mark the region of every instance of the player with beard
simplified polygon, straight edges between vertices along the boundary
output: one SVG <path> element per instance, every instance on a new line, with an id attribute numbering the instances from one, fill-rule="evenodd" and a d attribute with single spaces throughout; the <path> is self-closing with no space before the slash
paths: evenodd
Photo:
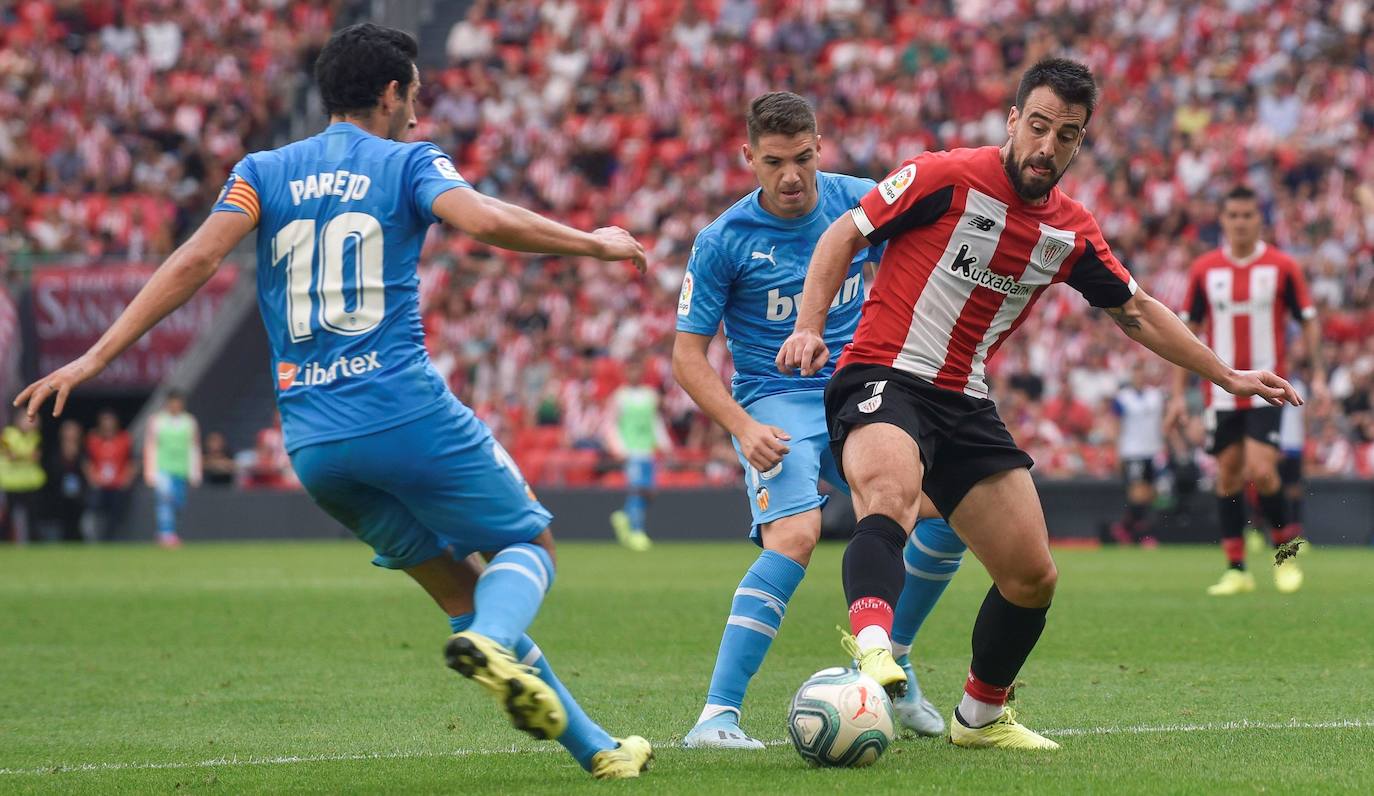
<path id="1" fill-rule="evenodd" d="M 1082 145 L 1098 94 L 1089 68 L 1067 59 L 1047 58 L 1024 72 L 1007 123 L 1008 140 L 1003 146 L 923 153 L 907 161 L 829 228 L 818 243 L 809 268 L 795 329 L 776 357 L 780 371 L 810 376 L 827 363 L 826 310 L 854 254 L 866 246 L 888 243 L 854 340 L 845 348 L 825 395 L 833 454 L 852 490 L 858 524 L 844 555 L 843 580 L 862 670 L 890 682 L 892 608 L 903 586 L 901 552 L 920 507 L 922 488 L 994 579 L 973 627 L 971 671 L 950 725 L 952 743 L 966 747 L 1053 749 L 1059 745 L 1019 724 L 1006 704 L 1011 686 L 1041 634 L 1058 579 L 1043 513 L 1029 470 L 1033 462 L 1014 442 L 987 396 L 986 364 L 1048 286 L 1064 281 L 1110 315 L 1129 338 L 1239 396 L 1257 395 L 1275 405 L 1301 402 L 1289 383 L 1268 371 L 1236 371 L 1200 342 L 1174 313 L 1144 293 L 1110 251 L 1092 215 L 1055 187 Z"/>

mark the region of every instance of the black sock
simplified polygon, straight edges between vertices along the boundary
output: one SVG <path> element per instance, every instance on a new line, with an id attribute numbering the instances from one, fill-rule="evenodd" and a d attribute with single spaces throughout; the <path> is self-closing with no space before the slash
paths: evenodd
<path id="1" fill-rule="evenodd" d="M 1303 506 L 1304 502 L 1302 497 L 1293 497 L 1289 499 L 1289 518 L 1291 523 L 1301 524 L 1302 520 Z"/>
<path id="2" fill-rule="evenodd" d="M 1245 570 L 1243 535 L 1246 520 L 1243 491 L 1232 495 L 1217 495 L 1221 529 L 1222 546 L 1227 556 L 1230 568 L 1241 570 Z"/>
<path id="3" fill-rule="evenodd" d="M 1284 493 L 1280 490 L 1270 495 L 1258 494 L 1258 501 L 1261 512 L 1272 530 L 1276 532 L 1281 531 L 1289 522 L 1288 503 Z"/>
<path id="4" fill-rule="evenodd" d="M 981 683 L 1000 688 L 1010 687 L 1038 640 L 1045 626 L 1048 607 L 1026 608 L 1011 604 L 994 585 L 989 590 L 976 619 L 972 640 L 973 656 L 970 671 Z"/>
<path id="5" fill-rule="evenodd" d="M 894 608 L 902 591 L 905 576 L 902 556 L 907 537 L 907 530 L 887 516 L 874 514 L 860 519 L 854 535 L 845 550 L 842 570 L 846 600 L 850 604 L 863 597 L 877 597 Z"/>

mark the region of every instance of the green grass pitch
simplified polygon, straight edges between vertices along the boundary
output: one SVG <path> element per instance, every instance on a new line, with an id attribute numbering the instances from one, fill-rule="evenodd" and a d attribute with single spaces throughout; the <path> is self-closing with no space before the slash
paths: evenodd
<path id="1" fill-rule="evenodd" d="M 1059 754 L 959 750 L 940 740 L 900 739 L 872 769 L 846 771 L 808 770 L 784 740 L 786 705 L 794 689 L 813 671 L 843 662 L 835 626 L 844 620 L 837 545 L 821 547 L 746 704 L 745 726 L 774 745 L 762 753 L 688 752 L 677 746 L 700 708 L 731 594 L 755 550 L 742 540 L 731 544 L 661 544 L 642 556 L 607 545 L 564 544 L 558 580 L 532 633 L 587 710 L 615 734 L 642 733 L 659 749 L 655 767 L 637 783 L 595 783 L 552 743 L 537 743 L 510 729 L 483 693 L 442 666 L 445 618 L 405 576 L 372 568 L 360 543 L 192 544 L 177 552 L 139 546 L 0 550 L 0 792 L 128 793 L 217 792 L 515 793 L 630 788 L 652 793 L 968 792 L 1103 793 L 1372 792 L 1374 782 L 1374 550 L 1322 548 L 1302 558 L 1309 585 L 1295 596 L 1275 593 L 1265 558 L 1251 557 L 1261 588 L 1253 595 L 1222 600 L 1202 594 L 1220 570 L 1215 549 L 1058 551 L 1062 580 L 1046 634 L 1022 675 L 1017 699 L 1025 721 L 1064 743 Z M 970 625 L 989 580 L 971 557 L 918 639 L 919 674 L 932 700 L 948 713 L 967 669 Z"/>

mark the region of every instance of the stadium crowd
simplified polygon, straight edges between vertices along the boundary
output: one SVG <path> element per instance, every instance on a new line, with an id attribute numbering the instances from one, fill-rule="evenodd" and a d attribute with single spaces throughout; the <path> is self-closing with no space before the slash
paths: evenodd
<path id="1" fill-rule="evenodd" d="M 1265 237 L 1303 262 L 1323 318 L 1333 399 L 1308 408 L 1308 464 L 1318 474 L 1374 474 L 1374 5 L 1360 0 L 1058 1 L 913 2 L 693 0 L 478 0 L 446 36 L 447 68 L 426 72 L 419 138 L 437 142 L 479 190 L 548 212 L 581 227 L 622 224 L 647 242 L 653 269 L 640 279 L 626 266 L 568 259 L 509 257 L 437 229 L 426 250 L 423 282 L 430 350 L 455 391 L 489 421 L 536 481 L 600 479 L 605 403 L 629 359 L 645 361 L 649 380 L 661 386 L 684 480 L 734 480 L 730 443 L 672 382 L 669 364 L 678 288 L 695 233 L 754 184 L 740 157 L 744 109 L 751 96 L 783 86 L 810 97 L 819 111 L 825 169 L 876 177 L 923 149 L 1001 143 L 1014 78 L 1026 63 L 1052 51 L 1072 54 L 1093 66 L 1104 92 L 1085 146 L 1062 186 L 1095 212 L 1117 253 L 1152 294 L 1177 308 L 1192 258 L 1218 244 L 1217 199 L 1238 181 L 1259 190 L 1269 224 Z M 197 216 L 235 158 L 264 141 L 289 87 L 330 25 L 330 4 L 93 2 L 19 3 L 4 10 L 0 148 L 0 248 L 89 254 L 110 246 L 133 252 L 129 228 L 147 229 L 138 253 L 153 257 Z M 1049 476 L 1115 473 L 1112 396 L 1141 353 L 1068 289 L 1050 295 L 990 372 L 1009 427 Z M 110 196 L 154 196 L 152 208 L 115 223 L 61 209 Z M 726 351 L 712 351 L 723 377 L 731 371 Z M 1307 356 L 1298 344 L 1291 357 L 1300 372 Z M 1195 447 L 1200 434 L 1194 427 L 1178 443 Z"/>

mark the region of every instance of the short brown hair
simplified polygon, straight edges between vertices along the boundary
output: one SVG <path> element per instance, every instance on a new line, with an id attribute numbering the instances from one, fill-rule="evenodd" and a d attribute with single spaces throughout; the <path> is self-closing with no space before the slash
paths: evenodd
<path id="1" fill-rule="evenodd" d="M 747 118 L 748 135 L 751 142 L 757 142 L 760 136 L 774 134 L 790 136 L 806 132 L 816 133 L 817 127 L 814 109 L 806 99 L 792 92 L 780 91 L 763 94 L 751 102 Z"/>

